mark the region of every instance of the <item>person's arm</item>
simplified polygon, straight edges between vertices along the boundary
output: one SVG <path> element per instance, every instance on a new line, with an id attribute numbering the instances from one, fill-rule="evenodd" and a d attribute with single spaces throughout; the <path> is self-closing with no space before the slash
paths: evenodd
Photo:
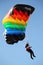
<path id="1" fill-rule="evenodd" d="M 29 48 L 32 48 L 32 46 L 29 46 Z"/>

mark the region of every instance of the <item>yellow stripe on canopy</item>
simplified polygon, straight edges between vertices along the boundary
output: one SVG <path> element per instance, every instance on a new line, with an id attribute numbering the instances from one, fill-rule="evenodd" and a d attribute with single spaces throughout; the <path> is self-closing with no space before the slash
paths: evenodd
<path id="1" fill-rule="evenodd" d="M 17 19 L 13 19 L 11 16 L 7 18 L 4 18 L 2 21 L 3 24 L 7 22 L 15 23 L 19 24 L 26 25 L 27 21 L 25 22 L 24 20 L 20 20 L 16 18 Z"/>

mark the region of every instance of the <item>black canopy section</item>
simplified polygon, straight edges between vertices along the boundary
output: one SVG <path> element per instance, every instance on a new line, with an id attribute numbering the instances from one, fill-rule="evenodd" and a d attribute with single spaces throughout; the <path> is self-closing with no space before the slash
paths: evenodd
<path id="1" fill-rule="evenodd" d="M 32 14 L 35 9 L 35 8 L 29 5 L 23 4 L 17 4 L 12 8 L 16 8 L 17 10 L 21 10 L 25 12 L 29 12 L 27 13 Z"/>
<path id="2" fill-rule="evenodd" d="M 17 34 L 19 35 L 13 34 L 7 34 L 5 35 L 5 39 L 8 44 L 13 44 L 18 42 L 19 41 L 23 40 L 25 37 L 25 33 L 21 34 Z"/>

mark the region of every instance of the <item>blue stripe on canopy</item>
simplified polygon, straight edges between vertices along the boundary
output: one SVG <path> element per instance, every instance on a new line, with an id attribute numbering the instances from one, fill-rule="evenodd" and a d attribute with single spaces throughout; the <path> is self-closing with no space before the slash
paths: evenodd
<path id="1" fill-rule="evenodd" d="M 21 30 L 15 29 L 8 28 L 5 30 L 8 30 L 4 33 L 9 34 L 21 34 L 25 33 L 25 30 Z"/>

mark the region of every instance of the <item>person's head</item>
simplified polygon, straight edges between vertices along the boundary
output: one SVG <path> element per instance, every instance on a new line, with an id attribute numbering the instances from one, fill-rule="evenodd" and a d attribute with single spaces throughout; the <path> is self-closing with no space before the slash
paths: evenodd
<path id="1" fill-rule="evenodd" d="M 25 48 L 29 46 L 28 42 L 25 46 Z"/>

